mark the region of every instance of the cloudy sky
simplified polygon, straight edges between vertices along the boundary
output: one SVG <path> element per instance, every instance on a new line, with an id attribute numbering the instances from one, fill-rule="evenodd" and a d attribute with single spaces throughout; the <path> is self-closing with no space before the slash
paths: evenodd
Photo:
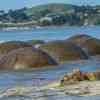
<path id="1" fill-rule="evenodd" d="M 4 9 L 5 10 L 10 9 L 14 9 L 21 8 L 25 6 L 29 7 L 42 4 L 53 3 L 62 3 L 75 4 L 80 4 L 78 5 L 82 4 L 86 4 L 84 5 L 88 4 L 95 5 L 96 4 L 100 4 L 100 0 L 0 0 L 0 9 Z"/>

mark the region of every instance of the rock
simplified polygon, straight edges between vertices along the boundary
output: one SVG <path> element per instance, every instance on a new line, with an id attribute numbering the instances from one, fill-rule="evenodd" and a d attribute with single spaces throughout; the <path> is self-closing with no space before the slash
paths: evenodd
<path id="1" fill-rule="evenodd" d="M 100 70 L 98 70 L 95 72 L 96 78 L 98 80 L 100 80 Z"/>
<path id="2" fill-rule="evenodd" d="M 85 72 L 85 76 L 84 81 L 85 79 L 85 78 L 90 81 L 94 81 L 97 80 L 96 76 L 94 72 L 87 72 L 86 74 Z"/>
<path id="3" fill-rule="evenodd" d="M 74 70 L 73 69 L 72 73 L 67 73 L 69 74 L 65 75 L 61 81 L 61 85 L 63 86 L 64 85 L 70 84 L 74 84 L 78 82 L 83 80 L 82 72 L 78 69 Z"/>
<path id="4" fill-rule="evenodd" d="M 90 36 L 82 34 L 83 35 L 79 35 L 73 36 L 67 40 L 65 41 L 69 41 L 78 45 L 84 49 L 88 54 L 92 56 L 99 55 L 100 55 L 100 40 Z"/>
<path id="5" fill-rule="evenodd" d="M 9 42 L 0 43 L 0 56 L 1 58 L 4 54 L 5 55 L 12 50 L 18 49 L 19 48 L 28 47 L 32 47 L 32 45 L 28 44 L 30 43 L 19 41 L 7 41 Z"/>
<path id="6" fill-rule="evenodd" d="M 40 45 L 46 43 L 42 40 L 31 40 L 27 41 L 28 43 L 34 46 L 35 45 Z"/>
<path id="7" fill-rule="evenodd" d="M 40 68 L 46 66 L 57 65 L 57 64 L 49 55 L 42 51 L 38 49 L 30 47 L 23 47 L 25 48 L 20 48 L 12 51 L 7 54 L 8 55 L 3 56 L 0 60 L 0 69 L 2 70 L 6 70 L 4 69 L 9 70 L 15 70 L 22 69 L 22 70 L 34 68 Z"/>
<path id="8" fill-rule="evenodd" d="M 88 55 L 86 55 L 84 51 L 78 46 L 74 44 L 69 42 L 59 41 L 52 41 L 54 42 L 49 42 L 44 44 L 40 46 L 40 50 L 41 49 L 46 52 L 51 56 L 58 62 L 62 62 L 72 60 L 73 60 L 88 59 Z"/>
<path id="9" fill-rule="evenodd" d="M 100 73 L 100 72 L 82 72 L 78 69 L 74 70 L 73 69 L 72 73 L 65 75 L 61 81 L 61 85 L 73 84 L 77 83 L 81 81 L 95 81 L 98 80 L 96 81 L 100 80 L 100 75 L 99 77 Z"/>
<path id="10" fill-rule="evenodd" d="M 84 44 L 85 40 L 86 42 L 87 40 L 93 38 L 91 36 L 83 34 L 78 34 L 80 35 L 75 35 L 67 39 L 66 41 L 69 41 L 77 43 L 79 45 L 80 45 Z"/>

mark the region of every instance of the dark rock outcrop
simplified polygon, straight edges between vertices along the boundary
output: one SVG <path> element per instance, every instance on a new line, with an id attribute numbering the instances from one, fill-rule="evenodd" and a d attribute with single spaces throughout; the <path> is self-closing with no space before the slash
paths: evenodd
<path id="1" fill-rule="evenodd" d="M 25 48 L 20 48 L 9 52 L 7 55 L 3 56 L 0 60 L 0 69 L 2 70 L 6 70 L 4 69 L 9 70 L 15 70 L 22 69 L 26 70 L 24 69 L 38 68 L 45 67 L 43 66 L 57 65 L 57 64 L 49 55 L 42 51 L 41 50 L 30 47 L 23 47 Z"/>
<path id="2" fill-rule="evenodd" d="M 67 40 L 65 41 L 69 41 L 78 45 L 84 49 L 88 54 L 93 56 L 98 55 L 100 55 L 100 40 L 87 35 L 82 35 L 84 34 L 80 35 L 73 36 Z"/>
<path id="3" fill-rule="evenodd" d="M 70 60 L 74 60 L 87 59 L 88 57 L 82 49 L 78 46 L 74 44 L 69 42 L 59 41 L 52 41 L 54 42 L 49 42 L 44 44 L 40 46 L 40 50 L 41 49 L 46 52 L 58 62 L 62 62 Z"/>

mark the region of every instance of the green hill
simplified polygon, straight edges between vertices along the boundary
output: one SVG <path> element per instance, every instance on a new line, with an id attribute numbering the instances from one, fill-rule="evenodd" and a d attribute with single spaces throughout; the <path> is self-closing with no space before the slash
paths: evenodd
<path id="1" fill-rule="evenodd" d="M 44 4 L 46 5 L 41 5 L 33 7 L 27 10 L 27 13 L 32 14 L 37 13 L 35 12 L 40 12 L 46 10 L 48 10 L 53 13 L 61 12 L 65 12 L 66 10 L 70 10 L 74 9 L 74 6 L 73 5 L 63 4 Z"/>
<path id="2" fill-rule="evenodd" d="M 45 16 L 46 14 L 53 13 L 65 13 L 71 11 L 75 8 L 75 6 L 66 4 L 59 4 L 55 3 L 53 4 L 49 4 L 41 5 L 30 8 L 26 10 L 25 9 L 25 13 L 29 16 L 32 16 L 34 19 L 35 15 L 37 19 L 38 18 Z"/>
<path id="3" fill-rule="evenodd" d="M 7 13 L 2 10 L 0 12 L 0 27 L 17 26 L 31 26 L 35 24 L 36 25 L 40 25 L 40 19 L 44 19 L 49 15 L 50 15 L 49 18 L 53 18 L 52 22 L 48 23 L 50 22 L 45 21 L 41 24 L 44 25 L 59 25 L 67 23 L 65 24 L 70 25 L 100 25 L 100 6 L 78 6 L 69 4 L 57 3 L 50 3 L 52 4 L 48 4 L 35 6 L 31 8 L 26 8 L 26 7 L 21 9 L 13 10 L 9 10 Z M 57 17 L 60 16 L 59 18 Z"/>

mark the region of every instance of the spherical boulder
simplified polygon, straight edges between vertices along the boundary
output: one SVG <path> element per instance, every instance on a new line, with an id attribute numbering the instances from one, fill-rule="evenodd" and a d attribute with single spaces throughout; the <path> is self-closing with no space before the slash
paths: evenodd
<path id="1" fill-rule="evenodd" d="M 90 36 L 86 35 L 77 35 L 75 36 L 74 36 L 70 38 L 67 40 L 65 41 L 69 41 L 78 45 L 84 49 L 88 54 L 92 56 L 99 55 L 100 55 L 100 40 Z"/>
<path id="2" fill-rule="evenodd" d="M 40 46 L 40 50 L 41 49 L 46 52 L 51 56 L 58 62 L 62 62 L 70 60 L 75 60 L 84 59 L 88 59 L 88 57 L 82 49 L 78 46 L 70 42 L 58 41 L 52 41 L 54 42 L 49 42 L 44 44 Z"/>
<path id="3" fill-rule="evenodd" d="M 57 64 L 49 55 L 42 51 L 38 49 L 30 47 L 23 47 L 25 48 L 20 48 L 9 52 L 7 55 L 3 56 L 0 60 L 0 69 L 3 70 L 7 69 L 7 70 L 11 69 L 9 70 L 17 70 L 21 69 L 26 70 L 24 69 L 39 68 L 46 66 L 57 65 Z"/>
<path id="4" fill-rule="evenodd" d="M 28 47 L 32 47 L 32 45 L 26 42 L 20 41 L 7 41 L 9 42 L 0 43 L 0 57 L 1 57 L 6 54 L 12 50 L 18 49 L 19 48 Z"/>

